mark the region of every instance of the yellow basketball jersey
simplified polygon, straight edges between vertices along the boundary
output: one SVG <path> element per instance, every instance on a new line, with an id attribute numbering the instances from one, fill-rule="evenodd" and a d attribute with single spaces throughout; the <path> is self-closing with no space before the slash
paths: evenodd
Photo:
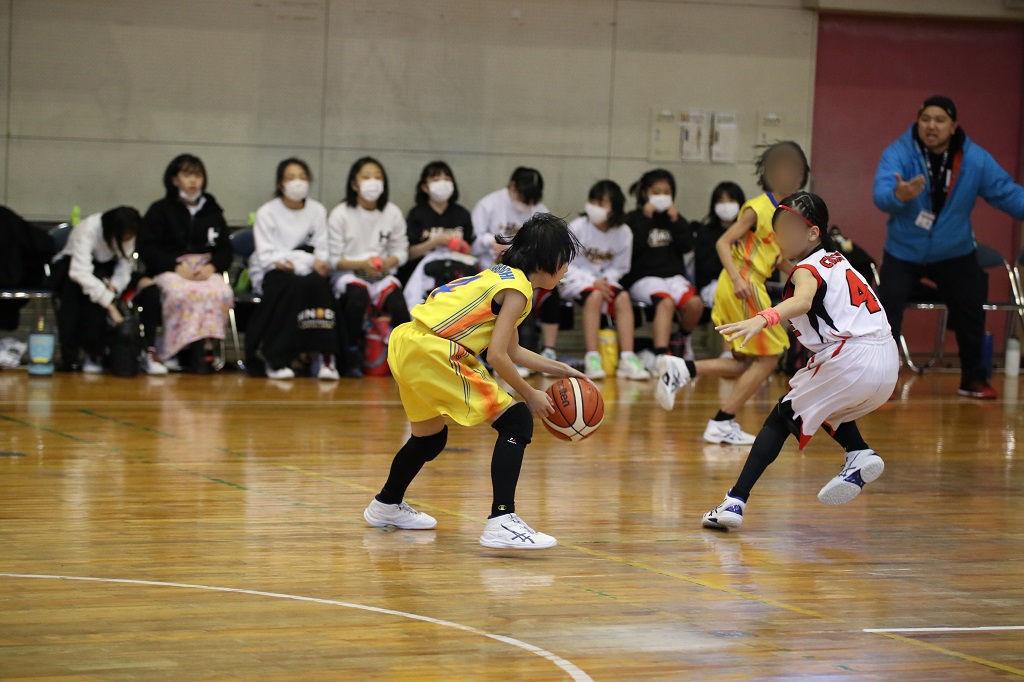
<path id="1" fill-rule="evenodd" d="M 495 295 L 504 289 L 515 289 L 526 295 L 527 305 L 516 326 L 520 325 L 532 309 L 533 289 L 529 280 L 521 270 L 498 264 L 476 275 L 455 280 L 434 290 L 424 302 L 414 307 L 410 313 L 412 317 L 441 337 L 457 343 L 476 354 L 483 352 L 490 343 L 497 315 L 492 309 L 492 301 Z"/>
<path id="2" fill-rule="evenodd" d="M 772 217 L 778 205 L 771 193 L 765 193 L 748 201 L 741 207 L 740 214 L 747 208 L 753 209 L 757 216 L 756 227 L 732 245 L 732 255 L 736 266 L 742 276 L 748 279 L 752 277 L 763 281 L 769 278 L 776 269 L 781 258 L 781 254 L 772 225 Z"/>

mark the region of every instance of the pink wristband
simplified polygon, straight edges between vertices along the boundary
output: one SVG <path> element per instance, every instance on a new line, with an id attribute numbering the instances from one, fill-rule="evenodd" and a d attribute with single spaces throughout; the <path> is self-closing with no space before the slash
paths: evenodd
<path id="1" fill-rule="evenodd" d="M 758 312 L 757 315 L 762 317 L 766 322 L 766 327 L 771 327 L 780 323 L 781 317 L 775 308 L 770 308 Z"/>

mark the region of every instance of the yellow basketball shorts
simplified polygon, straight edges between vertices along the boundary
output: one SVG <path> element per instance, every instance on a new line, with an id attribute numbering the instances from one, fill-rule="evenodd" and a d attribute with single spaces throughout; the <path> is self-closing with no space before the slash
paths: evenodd
<path id="1" fill-rule="evenodd" d="M 512 396 L 500 387 L 472 352 L 458 344 L 438 336 L 420 322 L 414 320 L 398 326 L 392 331 L 388 347 L 388 363 L 399 388 L 402 403 L 410 422 L 420 422 L 442 415 L 463 426 L 473 426 L 493 419 L 515 402 Z"/>
<path id="2" fill-rule="evenodd" d="M 772 306 L 764 282 L 756 278 L 750 278 L 750 284 L 754 292 L 754 299 L 742 300 L 735 296 L 733 284 L 727 272 L 723 269 L 716 289 L 712 311 L 712 321 L 716 326 L 743 321 L 752 317 L 762 310 Z M 752 338 L 745 347 L 739 348 L 743 338 L 724 343 L 735 353 L 754 356 L 770 356 L 782 354 L 789 348 L 789 341 L 785 328 L 780 324 L 764 330 Z"/>

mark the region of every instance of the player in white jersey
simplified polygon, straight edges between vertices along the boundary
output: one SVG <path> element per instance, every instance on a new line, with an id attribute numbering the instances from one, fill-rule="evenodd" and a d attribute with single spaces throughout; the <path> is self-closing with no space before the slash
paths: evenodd
<path id="1" fill-rule="evenodd" d="M 855 421 L 885 404 L 895 387 L 899 366 L 898 352 L 884 311 L 868 283 L 837 250 L 827 233 L 828 209 L 819 196 L 800 191 L 780 203 L 772 219 L 783 257 L 797 263 L 786 283 L 783 302 L 741 322 L 723 325 L 717 328 L 728 340 L 742 339 L 743 345 L 765 328 L 788 318 L 797 337 L 814 356 L 790 381 L 790 391 L 778 401 L 755 440 L 739 478 L 718 507 L 703 516 L 703 526 L 716 529 L 739 528 L 752 487 L 778 455 L 790 434 L 797 436 L 801 450 L 821 425 L 845 449 L 845 467 L 819 491 L 818 499 L 826 505 L 840 505 L 857 497 L 864 485 L 880 477 L 885 462 L 864 442 Z M 671 391 L 694 376 L 685 362 L 669 357 L 658 391 Z"/>

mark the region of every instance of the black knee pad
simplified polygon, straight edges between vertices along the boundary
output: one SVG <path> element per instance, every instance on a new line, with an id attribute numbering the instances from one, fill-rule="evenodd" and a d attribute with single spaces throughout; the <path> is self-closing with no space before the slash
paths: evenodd
<path id="1" fill-rule="evenodd" d="M 444 449 L 447 443 L 448 431 L 448 427 L 446 426 L 439 432 L 430 436 L 420 437 L 412 437 L 416 443 L 417 450 L 426 462 L 433 461 Z"/>
<path id="2" fill-rule="evenodd" d="M 765 427 L 771 428 L 783 433 L 787 433 L 795 436 L 799 438 L 801 433 L 801 419 L 795 415 L 790 401 L 780 400 L 763 423 Z"/>
<path id="3" fill-rule="evenodd" d="M 533 417 L 525 403 L 517 402 L 506 410 L 498 419 L 493 422 L 492 427 L 502 436 L 511 436 L 516 438 L 524 445 L 529 444 L 532 440 L 534 425 Z"/>

